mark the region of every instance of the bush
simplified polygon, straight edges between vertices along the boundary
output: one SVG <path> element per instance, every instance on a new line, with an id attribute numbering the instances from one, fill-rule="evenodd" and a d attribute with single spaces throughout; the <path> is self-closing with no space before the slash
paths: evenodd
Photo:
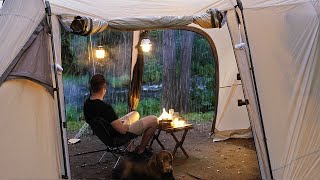
<path id="1" fill-rule="evenodd" d="M 67 131 L 71 131 L 72 132 L 80 130 L 80 129 L 83 125 L 85 122 L 86 121 L 67 121 Z"/>
<path id="2" fill-rule="evenodd" d="M 201 113 L 203 112 L 196 112 L 190 113 L 183 115 L 182 116 L 186 118 L 188 121 L 196 123 L 211 122 L 212 122 L 212 121 L 214 117 L 214 112 L 212 111 L 208 111 L 210 112 Z"/>
<path id="3" fill-rule="evenodd" d="M 140 118 L 150 115 L 153 115 L 160 116 L 161 109 L 161 105 L 160 100 L 152 98 L 146 98 L 148 99 L 140 100 L 137 110 L 139 112 L 140 116 Z M 128 113 L 128 110 L 127 112 L 128 107 L 126 103 L 123 103 L 119 102 L 114 104 L 113 103 L 113 107 L 118 116 L 121 117 Z"/>
<path id="4" fill-rule="evenodd" d="M 122 87 L 127 86 L 130 84 L 130 79 L 129 75 L 124 75 L 117 77 L 107 76 L 108 80 L 108 81 L 111 85 L 114 88 L 118 88 Z"/>
<path id="5" fill-rule="evenodd" d="M 144 64 L 143 81 L 145 83 L 156 83 L 161 81 L 162 79 L 162 72 L 163 74 L 162 68 L 163 68 L 161 64 L 160 65 L 160 61 L 154 58 L 150 58 L 152 59 L 146 59 Z"/>
<path id="6" fill-rule="evenodd" d="M 77 107 L 66 104 L 68 105 L 65 106 L 66 110 L 66 121 L 78 121 L 80 119 L 80 115 L 77 110 Z"/>
<path id="7" fill-rule="evenodd" d="M 120 102 L 116 103 L 113 105 L 113 107 L 119 118 L 123 116 L 128 113 L 128 108 L 127 103 L 123 103 Z"/>
<path id="8" fill-rule="evenodd" d="M 153 98 L 147 98 L 145 99 L 140 101 L 138 106 L 137 110 L 140 114 L 140 117 L 144 117 L 150 115 L 160 116 L 161 108 L 161 104 L 160 100 Z"/>

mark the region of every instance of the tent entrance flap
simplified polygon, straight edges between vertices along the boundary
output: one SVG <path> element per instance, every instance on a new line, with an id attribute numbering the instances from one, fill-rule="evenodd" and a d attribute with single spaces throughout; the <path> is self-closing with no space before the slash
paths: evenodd
<path id="1" fill-rule="evenodd" d="M 47 27 L 46 20 L 43 20 L 38 26 L 27 42 L 23 47 L 7 69 L 0 78 L 0 86 L 4 81 L 12 79 L 28 79 L 40 84 L 46 88 L 47 88 L 50 93 L 53 94 L 53 90 L 51 74 L 50 59 L 49 54 L 49 50 L 47 45 L 49 41 L 48 36 L 46 30 Z"/>

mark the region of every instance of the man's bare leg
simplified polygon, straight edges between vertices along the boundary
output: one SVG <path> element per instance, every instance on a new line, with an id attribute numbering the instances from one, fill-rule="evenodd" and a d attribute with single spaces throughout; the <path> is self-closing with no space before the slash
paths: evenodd
<path id="1" fill-rule="evenodd" d="M 141 120 L 143 123 L 144 128 L 146 129 L 143 135 L 139 148 L 137 152 L 139 154 L 143 153 L 145 150 L 147 145 L 151 139 L 153 137 L 158 125 L 158 120 L 156 116 L 148 116 L 146 117 L 141 119 Z"/>
<path id="2" fill-rule="evenodd" d="M 138 112 L 134 111 L 132 112 L 131 112 L 127 114 L 121 118 L 120 117 L 121 121 L 123 121 L 124 124 L 129 124 L 129 125 L 137 121 L 137 119 L 138 121 L 140 116 Z M 134 140 L 130 140 L 128 143 L 129 146 L 127 147 L 127 151 L 130 152 L 136 151 L 135 150 Z"/>

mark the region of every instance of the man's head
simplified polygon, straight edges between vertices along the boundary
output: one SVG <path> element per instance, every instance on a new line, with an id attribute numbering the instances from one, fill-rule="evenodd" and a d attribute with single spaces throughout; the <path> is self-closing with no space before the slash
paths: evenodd
<path id="1" fill-rule="evenodd" d="M 90 90 L 91 94 L 99 93 L 103 92 L 104 94 L 106 91 L 106 81 L 104 76 L 100 74 L 96 74 L 91 78 L 90 83 Z"/>

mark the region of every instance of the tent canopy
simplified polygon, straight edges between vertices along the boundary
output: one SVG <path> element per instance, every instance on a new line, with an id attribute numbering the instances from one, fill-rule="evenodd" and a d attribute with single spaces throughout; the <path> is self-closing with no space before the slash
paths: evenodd
<path id="1" fill-rule="evenodd" d="M 189 1 L 181 0 L 156 0 L 152 1 L 138 0 L 123 0 L 119 1 L 109 0 L 90 0 L 92 1 L 84 0 L 49 0 L 52 5 L 53 13 L 58 15 L 65 14 L 88 16 L 93 18 L 110 19 L 108 20 L 115 19 L 137 17 L 171 16 L 191 16 L 202 13 L 211 8 L 216 8 L 222 10 L 228 10 L 233 8 L 236 4 L 236 0 L 187 0 Z M 273 6 L 277 6 L 301 3 L 306 2 L 310 2 L 310 0 L 281 0 L 283 1 L 275 0 L 243 0 L 242 3 L 245 8 L 263 8 Z"/>

